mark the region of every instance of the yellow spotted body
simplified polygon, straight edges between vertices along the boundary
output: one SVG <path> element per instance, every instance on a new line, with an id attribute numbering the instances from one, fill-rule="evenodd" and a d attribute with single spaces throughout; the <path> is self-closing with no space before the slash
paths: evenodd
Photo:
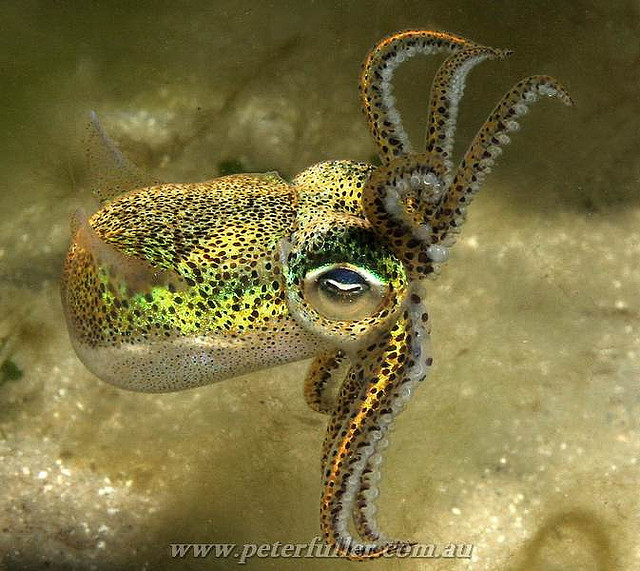
<path id="1" fill-rule="evenodd" d="M 256 175 L 233 175 L 202 183 L 160 185 L 134 191 L 114 199 L 76 229 L 76 239 L 67 256 L 62 296 L 75 347 L 93 373 L 123 388 L 150 391 L 181 390 L 264 367 L 311 357 L 323 344 L 291 318 L 287 305 L 286 280 L 280 265 L 280 242 L 294 231 L 306 232 L 311 218 L 324 218 L 328 210 L 365 230 L 365 240 L 374 245 L 372 256 L 380 250 L 360 210 L 361 189 L 371 167 L 365 164 L 334 161 L 307 169 L 290 185 L 276 174 Z M 322 242 L 320 254 L 325 255 L 328 243 Z"/>
<path id="2" fill-rule="evenodd" d="M 267 322 L 286 317 L 283 285 L 275 254 L 278 242 L 295 221 L 295 198 L 290 185 L 275 176 L 254 176 L 240 175 L 218 179 L 212 182 L 184 185 L 163 185 L 134 192 L 116 200 L 92 216 L 89 223 L 96 234 L 123 254 L 143 259 L 155 268 L 174 272 L 179 279 L 171 288 L 162 283 L 141 291 L 130 291 L 126 283 L 112 287 L 108 268 L 99 268 L 96 283 L 102 286 L 95 301 L 101 304 L 102 316 L 111 315 L 112 319 L 100 328 L 86 328 L 88 342 L 105 343 L 175 335 L 223 335 L 238 337 L 248 330 L 265 327 Z"/>
<path id="3" fill-rule="evenodd" d="M 325 540 L 342 556 L 355 560 L 369 559 L 411 548 L 408 542 L 388 539 L 378 528 L 374 512 L 380 464 L 392 423 L 425 377 L 432 362 L 429 340 L 430 326 L 426 303 L 426 278 L 435 277 L 465 219 L 467 207 L 528 106 L 542 96 L 554 96 L 570 106 L 571 98 L 555 78 L 534 75 L 519 82 L 505 95 L 479 131 L 456 169 L 451 158 L 458 107 L 468 72 L 484 59 L 503 59 L 509 54 L 444 32 L 413 30 L 389 36 L 372 49 L 363 65 L 360 87 L 362 106 L 382 164 L 378 167 L 352 161 L 329 161 L 307 168 L 290 183 L 273 173 L 234 175 L 193 184 L 155 184 L 122 156 L 93 116 L 90 159 L 98 163 L 102 182 L 93 189 L 103 206 L 90 217 L 78 212 L 72 223 L 72 244 L 67 255 L 62 284 L 62 300 L 73 345 L 81 360 L 99 377 L 126 389 L 159 392 L 190 388 L 282 363 L 315 357 L 304 385 L 305 398 L 313 410 L 330 416 L 322 453 L 321 527 Z M 446 53 L 431 90 L 425 148 L 414 152 L 395 104 L 391 85 L 395 69 L 413 55 Z M 334 399 L 330 389 L 339 386 Z"/>

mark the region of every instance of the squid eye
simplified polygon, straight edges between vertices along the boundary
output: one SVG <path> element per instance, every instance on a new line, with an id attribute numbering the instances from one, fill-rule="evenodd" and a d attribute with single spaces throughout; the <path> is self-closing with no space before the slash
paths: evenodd
<path id="1" fill-rule="evenodd" d="M 346 264 L 338 264 L 319 268 L 308 273 L 304 280 L 304 294 L 310 304 L 326 318 L 336 320 L 355 320 L 362 319 L 371 315 L 379 308 L 387 293 L 388 286 L 373 274 L 360 268 Z"/>

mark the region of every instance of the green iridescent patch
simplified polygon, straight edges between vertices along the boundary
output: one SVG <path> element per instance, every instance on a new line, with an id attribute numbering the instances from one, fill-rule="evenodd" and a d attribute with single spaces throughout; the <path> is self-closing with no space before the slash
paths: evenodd
<path id="1" fill-rule="evenodd" d="M 348 263 L 365 269 L 373 274 L 382 281 L 390 284 L 397 288 L 407 284 L 406 274 L 403 265 L 391 251 L 379 243 L 371 230 L 358 226 L 340 226 L 332 228 L 327 232 L 312 235 L 301 250 L 289 256 L 287 282 L 289 286 L 300 283 L 303 278 L 308 272 L 326 265 L 341 263 Z"/>

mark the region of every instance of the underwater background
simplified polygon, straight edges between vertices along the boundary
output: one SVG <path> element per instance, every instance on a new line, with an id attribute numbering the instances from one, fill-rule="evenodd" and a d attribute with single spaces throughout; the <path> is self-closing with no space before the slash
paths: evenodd
<path id="1" fill-rule="evenodd" d="M 69 342 L 59 299 L 59 277 L 69 238 L 69 217 L 76 208 L 97 209 L 86 185 L 82 140 L 90 109 L 96 110 L 110 134 L 133 161 L 165 181 L 198 181 L 239 170 L 254 172 L 277 170 L 288 180 L 305 167 L 325 159 L 372 160 L 375 149 L 359 107 L 357 84 L 360 65 L 370 47 L 388 33 L 409 28 L 432 28 L 456 33 L 485 45 L 516 50 L 508 61 L 484 63 L 470 74 L 459 114 L 456 152 L 461 153 L 501 95 L 523 76 L 546 73 L 561 79 L 577 102 L 575 110 L 550 100 L 535 104 L 471 207 L 462 235 L 440 277 L 428 285 L 435 363 L 428 378 L 397 422 L 384 462 L 378 518 L 388 534 L 425 543 L 470 543 L 476 546 L 471 560 L 388 559 L 362 564 L 373 568 L 574 571 L 640 570 L 640 4 L 636 1 L 349 1 L 62 2 L 26 1 L 1 3 L 0 206 L 0 569 L 235 569 L 235 559 L 171 559 L 169 543 L 306 543 L 319 534 L 320 454 L 326 418 L 308 409 L 301 394 L 308 362 L 295 363 L 182 393 L 154 395 L 125 392 L 99 381 L 80 364 Z M 431 77 L 442 58 L 409 61 L 397 74 L 398 104 L 414 142 L 422 139 Z M 335 559 L 255 559 L 253 569 L 347 569 L 357 564 Z"/>

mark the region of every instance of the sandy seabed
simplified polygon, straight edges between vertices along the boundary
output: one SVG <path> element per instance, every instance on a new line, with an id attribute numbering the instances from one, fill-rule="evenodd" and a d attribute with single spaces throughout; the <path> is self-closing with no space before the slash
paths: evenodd
<path id="1" fill-rule="evenodd" d="M 539 571 L 636 570 L 640 567 L 640 292 L 640 8 L 637 2 L 463 1 L 250 2 L 225 0 L 182 4 L 160 2 L 115 8 L 109 3 L 6 3 L 0 17 L 9 31 L 2 34 L 2 190 L 0 204 L 0 569 L 102 569 L 237 568 L 237 558 L 171 559 L 169 543 L 306 543 L 319 533 L 320 451 L 326 419 L 306 408 L 301 389 L 308 361 L 272 369 L 185 393 L 148 395 L 124 392 L 98 381 L 78 361 L 68 339 L 58 295 L 59 275 L 68 240 L 68 218 L 76 207 L 95 208 L 83 185 L 82 131 L 89 109 L 96 109 L 130 158 L 165 180 L 192 181 L 215 177 L 226 162 L 235 160 L 254 172 L 277 169 L 287 178 L 317 161 L 333 158 L 368 160 L 376 152 L 357 105 L 358 67 L 371 45 L 389 32 L 410 28 L 433 28 L 458 33 L 484 44 L 516 50 L 508 61 L 485 63 L 472 73 L 461 109 L 456 149 L 459 154 L 503 92 L 523 76 L 541 73 L 561 78 L 578 103 L 572 110 L 552 101 L 536 103 L 471 207 L 463 234 L 438 280 L 429 284 L 435 366 L 397 423 L 384 463 L 379 508 L 380 525 L 391 535 L 428 543 L 473 543 L 473 558 L 460 561 L 384 560 L 369 564 L 377 568 Z M 398 102 L 414 140 L 421 137 L 430 76 L 436 64 L 415 61 L 397 74 Z M 255 569 L 343 569 L 353 564 L 332 559 L 253 559 Z"/>

